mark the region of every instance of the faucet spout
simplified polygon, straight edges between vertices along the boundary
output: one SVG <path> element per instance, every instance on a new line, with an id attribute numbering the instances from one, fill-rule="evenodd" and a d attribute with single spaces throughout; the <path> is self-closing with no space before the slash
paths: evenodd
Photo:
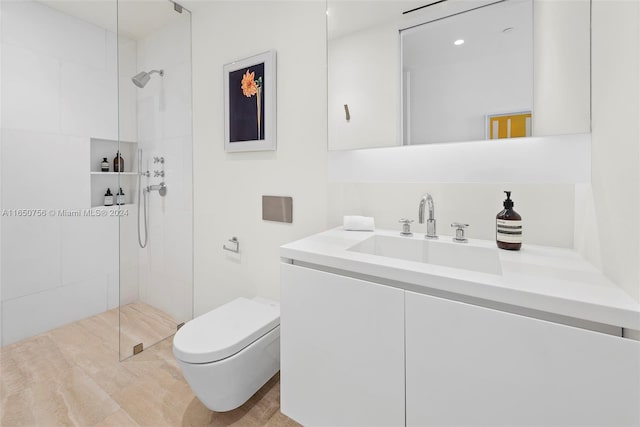
<path id="1" fill-rule="evenodd" d="M 434 220 L 434 205 L 432 196 L 428 193 L 422 197 L 420 202 L 419 209 L 419 223 L 422 224 L 425 222 L 424 216 L 425 212 L 425 204 L 428 208 L 428 220 Z"/>
<path id="2" fill-rule="evenodd" d="M 435 212 L 433 200 L 432 196 L 428 193 L 422 197 L 419 206 L 418 220 L 420 224 L 425 223 L 425 205 L 428 210 L 428 219 L 426 220 L 427 226 L 427 232 L 424 238 L 437 239 L 436 231 Z"/>

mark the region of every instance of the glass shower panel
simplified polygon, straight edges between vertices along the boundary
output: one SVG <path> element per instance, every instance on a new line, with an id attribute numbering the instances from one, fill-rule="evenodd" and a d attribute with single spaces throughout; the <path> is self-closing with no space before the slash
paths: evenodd
<path id="1" fill-rule="evenodd" d="M 118 9 L 119 127 L 118 150 L 122 158 L 123 168 L 117 173 L 118 183 L 114 198 L 120 194 L 119 217 L 120 273 L 119 336 L 120 358 L 125 359 L 174 334 L 179 326 L 193 316 L 192 195 L 192 114 L 191 91 L 191 17 L 189 11 L 167 0 L 149 1 L 120 1 Z"/>

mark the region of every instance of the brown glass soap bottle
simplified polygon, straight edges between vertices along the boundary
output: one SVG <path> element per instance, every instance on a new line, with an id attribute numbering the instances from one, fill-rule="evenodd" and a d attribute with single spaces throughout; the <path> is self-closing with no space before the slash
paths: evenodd
<path id="1" fill-rule="evenodd" d="M 520 250 L 522 245 L 522 218 L 516 211 L 512 209 L 514 205 L 513 201 L 510 199 L 511 191 L 505 191 L 507 198 L 503 203 L 505 209 L 498 213 L 496 217 L 496 240 L 498 248 L 509 250 Z"/>
<path id="2" fill-rule="evenodd" d="M 124 161 L 119 151 L 117 151 L 117 153 L 113 161 L 114 168 L 114 172 L 124 172 Z"/>

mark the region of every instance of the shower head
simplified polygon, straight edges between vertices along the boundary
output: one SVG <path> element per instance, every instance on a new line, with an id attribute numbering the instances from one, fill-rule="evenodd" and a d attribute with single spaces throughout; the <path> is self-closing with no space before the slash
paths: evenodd
<path id="1" fill-rule="evenodd" d="M 133 77 L 132 78 L 132 82 L 137 86 L 140 88 L 144 88 L 144 87 L 148 82 L 150 79 L 151 74 L 156 73 L 157 73 L 161 76 L 165 75 L 163 70 L 153 70 L 149 72 L 147 72 L 143 71 L 137 74 Z"/>

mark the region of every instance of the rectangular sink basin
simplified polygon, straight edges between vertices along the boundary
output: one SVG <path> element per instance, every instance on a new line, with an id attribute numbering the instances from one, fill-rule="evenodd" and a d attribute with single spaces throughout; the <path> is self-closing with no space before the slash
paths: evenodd
<path id="1" fill-rule="evenodd" d="M 497 275 L 501 275 L 501 266 L 497 248 L 479 246 L 472 243 L 457 243 L 446 237 L 436 240 L 413 238 L 375 235 L 349 248 L 348 250 L 372 255 L 418 262 Z"/>

